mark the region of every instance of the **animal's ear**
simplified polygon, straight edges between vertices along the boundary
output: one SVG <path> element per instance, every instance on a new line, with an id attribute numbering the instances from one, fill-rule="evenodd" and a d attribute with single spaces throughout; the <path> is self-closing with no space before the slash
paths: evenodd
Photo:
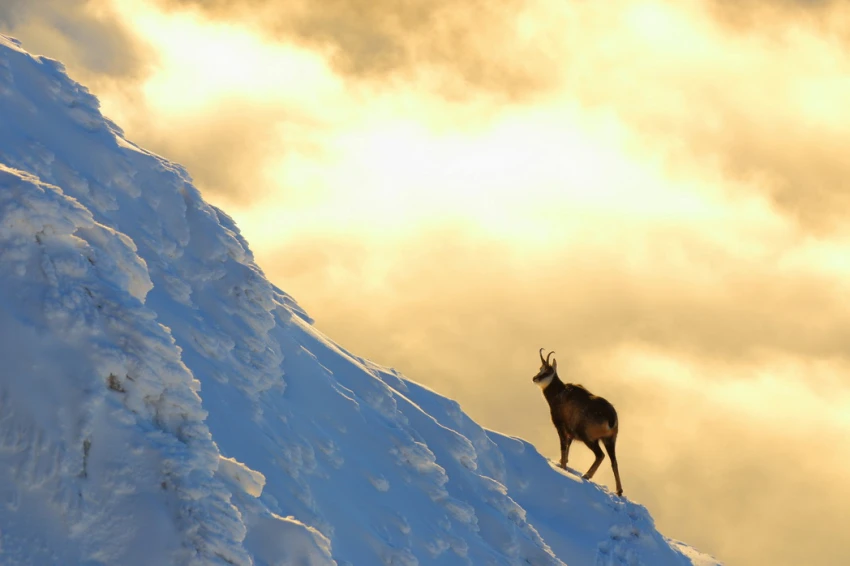
<path id="1" fill-rule="evenodd" d="M 551 366 L 553 369 L 557 371 L 557 359 L 553 359 Z"/>

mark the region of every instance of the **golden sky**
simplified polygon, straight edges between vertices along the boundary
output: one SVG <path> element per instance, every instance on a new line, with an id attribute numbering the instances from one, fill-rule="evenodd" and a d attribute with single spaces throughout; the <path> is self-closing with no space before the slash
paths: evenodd
<path id="1" fill-rule="evenodd" d="M 270 0 L 7 0 L 0 8 L 0 27 L 23 40 L 26 48 L 58 58 L 100 97 L 104 109 L 136 142 L 187 166 L 206 196 L 235 217 L 267 275 L 302 304 L 326 333 L 342 345 L 455 398 L 484 426 L 528 438 L 546 455 L 556 458 L 558 446 L 544 399 L 532 382 L 539 347 L 556 350 L 563 379 L 581 382 L 614 403 L 621 415 L 620 462 L 626 496 L 649 507 L 664 534 L 685 540 L 733 565 L 845 564 L 850 551 L 845 533 L 850 494 L 850 312 L 850 113 L 850 4 L 830 1 L 618 0 L 605 1 L 342 0 L 277 2 Z M 590 452 L 578 446 L 571 455 L 575 468 L 590 466 Z M 607 462 L 596 479 L 613 482 Z"/>

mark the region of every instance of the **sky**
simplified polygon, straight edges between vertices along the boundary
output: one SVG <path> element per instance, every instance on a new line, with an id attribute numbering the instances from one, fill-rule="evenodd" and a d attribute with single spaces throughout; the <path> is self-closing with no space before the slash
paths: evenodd
<path id="1" fill-rule="evenodd" d="M 63 60 L 73 78 L 89 86 L 130 139 L 186 166 L 207 198 L 234 216 L 266 274 L 310 312 L 319 328 L 352 352 L 386 365 L 459 401 L 467 412 L 489 428 L 531 439 L 542 453 L 557 458 L 558 442 L 543 397 L 531 381 L 539 366 L 537 349 L 555 350 L 561 376 L 611 400 L 620 414 L 619 459 L 625 494 L 648 507 L 661 531 L 736 565 L 845 564 L 850 551 L 844 532 L 850 488 L 850 309 L 844 299 L 850 289 L 850 160 L 850 119 L 843 110 L 850 93 L 850 5 L 831 1 L 613 0 L 506 0 L 500 3 L 452 0 L 288 2 L 285 9 L 272 0 L 10 0 L 0 5 L 0 30 L 20 38 L 28 50 Z M 570 463 L 581 471 L 591 464 L 591 452 L 576 445 Z M 607 461 L 594 479 L 613 484 Z"/>

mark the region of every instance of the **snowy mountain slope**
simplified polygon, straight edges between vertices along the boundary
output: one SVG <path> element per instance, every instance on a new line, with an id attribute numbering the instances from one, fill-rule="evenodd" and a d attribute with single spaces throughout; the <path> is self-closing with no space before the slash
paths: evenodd
<path id="1" fill-rule="evenodd" d="M 309 318 L 292 299 L 266 280 L 233 222 L 225 213 L 205 203 L 183 169 L 126 141 L 118 127 L 102 117 L 95 98 L 65 75 L 60 63 L 26 54 L 15 41 L 0 36 L 0 360 L 0 561 L 4 564 L 415 564 L 652 565 L 715 564 L 711 559 L 658 533 L 645 509 L 554 467 L 526 442 L 485 430 L 468 418 L 455 402 L 344 351 L 313 328 Z"/>

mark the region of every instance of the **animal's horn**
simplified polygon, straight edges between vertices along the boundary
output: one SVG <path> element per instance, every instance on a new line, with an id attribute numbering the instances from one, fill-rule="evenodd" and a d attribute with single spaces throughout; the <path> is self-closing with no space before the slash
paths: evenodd
<path id="1" fill-rule="evenodd" d="M 546 364 L 547 362 L 548 361 L 544 360 L 542 353 L 544 349 L 545 348 L 540 348 L 539 352 L 540 358 L 542 363 Z"/>
<path id="2" fill-rule="evenodd" d="M 548 366 L 549 364 L 549 359 L 551 355 L 555 353 L 556 352 L 552 351 L 547 355 L 545 362 Z M 541 360 L 542 358 L 542 352 L 541 354 Z"/>

